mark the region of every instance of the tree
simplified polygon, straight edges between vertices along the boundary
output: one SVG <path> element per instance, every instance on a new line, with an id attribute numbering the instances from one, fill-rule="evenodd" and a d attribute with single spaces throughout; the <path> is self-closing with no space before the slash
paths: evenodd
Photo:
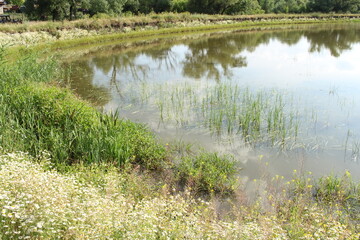
<path id="1" fill-rule="evenodd" d="M 189 10 L 192 12 L 202 13 L 213 14 L 223 14 L 228 11 L 237 4 L 240 0 L 189 0 Z"/>
<path id="2" fill-rule="evenodd" d="M 126 2 L 126 0 L 107 0 L 109 5 L 109 12 L 115 14 L 121 14 L 123 10 L 124 6 Z"/>
<path id="3" fill-rule="evenodd" d="M 25 0 L 8 0 L 7 3 L 19 6 L 22 6 L 24 4 Z"/>
<path id="4" fill-rule="evenodd" d="M 127 0 L 124 6 L 124 9 L 122 9 L 126 12 L 128 12 L 137 13 L 138 12 L 140 7 L 140 3 L 139 0 Z"/>
<path id="5" fill-rule="evenodd" d="M 43 20 L 47 20 L 50 16 L 54 20 L 62 20 L 68 18 L 71 20 L 75 18 L 76 20 L 76 14 L 78 6 L 84 8 L 89 8 L 90 4 L 89 0 L 26 0 L 24 3 L 25 8 L 25 12 L 30 19 Z"/>
<path id="6" fill-rule="evenodd" d="M 96 14 L 97 13 L 108 13 L 109 9 L 109 4 L 107 0 L 90 0 L 89 4 L 90 6 L 89 10 L 92 15 Z"/>
<path id="7" fill-rule="evenodd" d="M 259 0 L 259 3 L 262 9 L 267 13 L 272 13 L 274 10 L 275 4 L 275 0 Z"/>
<path id="8" fill-rule="evenodd" d="M 239 0 L 235 5 L 226 11 L 227 14 L 257 14 L 265 12 L 262 9 L 257 0 Z"/>
<path id="9" fill-rule="evenodd" d="M 26 0 L 24 4 L 25 6 L 25 12 L 30 19 L 35 19 L 46 20 L 51 13 L 51 7 L 50 9 L 51 3 L 53 1 L 43 0 Z"/>
<path id="10" fill-rule="evenodd" d="M 68 0 L 51 0 L 49 5 L 49 9 L 53 20 L 62 20 L 66 18 L 69 14 L 70 5 Z"/>
<path id="11" fill-rule="evenodd" d="M 170 3 L 170 10 L 174 12 L 184 12 L 188 10 L 188 4 L 189 0 L 171 0 Z"/>

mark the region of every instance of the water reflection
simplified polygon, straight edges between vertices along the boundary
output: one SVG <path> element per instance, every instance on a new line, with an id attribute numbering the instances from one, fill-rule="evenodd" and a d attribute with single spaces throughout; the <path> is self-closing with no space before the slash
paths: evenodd
<path id="1" fill-rule="evenodd" d="M 136 80 L 148 80 L 154 77 L 150 76 L 151 69 L 165 70 L 168 72 L 174 72 L 183 77 L 195 79 L 213 79 L 218 81 L 231 78 L 233 73 L 234 69 L 246 67 L 249 65 L 246 57 L 241 54 L 245 51 L 250 52 L 254 51 L 260 46 L 267 45 L 271 41 L 278 41 L 289 46 L 295 45 L 302 39 L 306 39 L 309 43 L 308 51 L 311 53 L 325 50 L 330 52 L 332 56 L 338 57 L 346 50 L 351 50 L 351 46 L 360 41 L 359 26 L 353 25 L 347 26 L 344 30 L 343 26 L 336 25 L 318 29 L 309 29 L 274 31 L 260 31 L 248 33 L 238 32 L 227 33 L 203 36 L 196 40 L 182 41 L 181 45 L 187 46 L 181 53 L 173 51 L 177 44 L 159 44 L 152 47 L 143 49 L 139 48 L 132 52 L 128 51 L 124 53 L 122 48 L 112 47 L 105 49 L 93 56 L 89 56 L 90 59 L 83 59 L 79 61 L 73 61 L 73 65 L 81 65 L 83 69 L 78 70 L 77 78 L 81 75 L 82 81 L 87 77 L 91 82 L 94 74 L 88 74 L 92 70 L 101 71 L 105 75 L 109 75 L 111 70 L 111 76 L 117 75 Z M 139 63 L 139 59 L 146 57 L 151 59 L 153 63 L 151 66 L 148 62 Z M 79 82 L 74 81 L 74 85 L 80 85 Z"/>
<path id="2" fill-rule="evenodd" d="M 355 43 L 358 43 L 360 40 L 360 33 L 359 29 L 354 27 L 349 29 L 331 29 L 318 31 L 312 32 L 314 31 L 308 31 L 304 32 L 304 37 L 308 39 L 310 45 L 309 52 L 320 52 L 324 49 L 330 51 L 331 55 L 335 57 L 339 57 L 345 50 L 351 50 L 351 46 Z"/>
<path id="3" fill-rule="evenodd" d="M 329 169 L 347 168 L 353 166 L 348 160 L 339 163 L 338 159 L 350 158 L 356 162 L 359 156 L 360 112 L 358 108 L 360 86 L 357 79 L 359 74 L 360 34 L 360 24 L 336 25 L 296 26 L 296 29 L 268 30 L 249 32 L 232 32 L 203 34 L 196 38 L 166 41 L 126 50 L 118 46 L 104 48 L 99 51 L 72 61 L 72 87 L 83 97 L 92 101 L 96 100 L 105 110 L 114 110 L 119 108 L 122 116 L 147 124 L 162 136 L 198 141 L 209 148 L 232 153 L 240 157 L 250 176 L 255 176 L 259 166 L 258 157 L 266 151 L 268 159 L 271 163 L 271 172 L 284 174 L 293 168 L 317 170 L 321 175 L 325 165 Z M 263 139 L 262 134 L 269 134 L 266 129 L 274 129 L 283 135 L 280 141 L 271 135 L 265 138 L 267 142 L 281 143 L 296 135 L 290 148 L 295 149 L 290 155 L 279 157 L 278 152 L 256 146 L 254 151 L 239 138 L 215 140 L 209 136 L 212 130 L 220 131 L 223 127 L 229 135 L 257 133 L 257 139 Z M 253 116 L 258 118 L 258 124 L 253 128 L 255 122 L 251 115 L 251 109 L 261 109 Z M 244 91 L 244 86 L 256 94 L 244 94 L 243 98 L 238 94 Z M 285 120 L 281 125 L 274 125 L 280 117 Z M 254 107 L 244 105 L 245 101 L 255 104 Z M 245 122 L 250 127 L 244 132 Z M 299 145 L 298 138 L 305 140 Z M 221 102 L 214 97 L 223 98 Z M 275 105 L 272 99 L 277 99 Z M 240 112 L 246 113 L 243 117 Z M 248 115 L 250 120 L 246 122 Z"/>
<path id="4" fill-rule="evenodd" d="M 101 86 L 97 86 L 93 84 L 93 80 L 95 76 L 95 70 L 93 65 L 89 62 L 86 64 L 80 61 L 75 61 L 70 63 L 65 63 L 63 64 L 66 70 L 67 77 L 71 83 L 68 83 L 71 87 L 78 94 L 83 98 L 91 102 L 97 106 L 103 106 L 112 99 L 108 88 Z"/>
<path id="5" fill-rule="evenodd" d="M 185 54 L 185 58 L 182 62 L 183 66 L 183 75 L 187 77 L 198 79 L 203 78 L 207 78 L 214 79 L 218 81 L 225 77 L 230 79 L 232 70 L 234 68 L 247 67 L 246 58 L 240 55 L 241 51 L 251 46 L 244 44 L 249 42 L 244 39 L 243 35 L 236 35 L 234 36 L 228 36 L 224 41 L 224 37 L 216 37 L 194 41 L 188 44 L 188 50 Z"/>

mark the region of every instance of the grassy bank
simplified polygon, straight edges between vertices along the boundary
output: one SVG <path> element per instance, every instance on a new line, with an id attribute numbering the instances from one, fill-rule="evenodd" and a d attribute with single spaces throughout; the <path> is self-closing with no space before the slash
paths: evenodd
<path id="1" fill-rule="evenodd" d="M 73 21 L 53 22 L 30 22 L 16 25 L 4 24 L 0 26 L 0 44 L 7 44 L 13 46 L 28 46 L 41 45 L 36 49 L 42 49 L 46 48 L 52 50 L 67 48 L 77 46 L 89 45 L 120 41 L 124 39 L 143 38 L 167 34 L 174 34 L 225 29 L 243 28 L 244 30 L 269 26 L 278 26 L 286 24 L 297 24 L 352 21 L 358 21 L 360 15 L 356 14 L 303 14 L 293 15 L 289 14 L 245 15 L 234 16 L 222 15 L 200 15 L 184 13 L 180 14 L 168 13 L 118 18 L 90 19 L 86 19 Z"/>
<path id="2" fill-rule="evenodd" d="M 211 15 L 201 14 L 179 13 L 162 13 L 160 14 L 154 14 L 134 16 L 112 17 L 106 16 L 103 18 L 90 18 L 71 21 L 65 21 L 27 22 L 20 24 L 4 24 L 0 25 L 0 32 L 9 33 L 38 32 L 38 31 L 51 32 L 58 30 L 80 29 L 87 30 L 106 31 L 106 32 L 122 30 L 127 27 L 134 28 L 148 26 L 155 26 L 165 28 L 175 24 L 197 22 L 205 24 L 216 23 L 223 23 L 223 21 L 243 22 L 250 21 L 260 21 L 293 20 L 318 19 L 316 20 L 343 19 L 360 19 L 360 14 L 323 14 L 319 13 L 303 14 L 269 14 L 247 15 Z"/>

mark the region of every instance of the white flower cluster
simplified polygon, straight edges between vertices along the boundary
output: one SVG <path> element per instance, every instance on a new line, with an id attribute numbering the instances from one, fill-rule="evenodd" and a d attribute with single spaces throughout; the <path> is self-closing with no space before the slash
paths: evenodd
<path id="1" fill-rule="evenodd" d="M 29 46 L 41 43 L 44 43 L 59 40 L 64 40 L 80 38 L 85 37 L 94 36 L 98 34 L 95 30 L 88 31 L 88 30 L 79 29 L 75 28 L 70 30 L 57 30 L 53 33 L 51 33 L 44 31 L 31 32 L 17 33 L 4 33 L 0 32 L 0 46 L 11 45 L 9 46 L 20 45 Z"/>
<path id="2" fill-rule="evenodd" d="M 36 44 L 41 42 L 52 41 L 56 40 L 56 38 L 48 33 L 46 32 L 38 31 L 40 32 L 34 32 L 14 33 L 15 34 L 9 33 L 1 33 L 0 31 L 0 45 L 4 46 L 5 45 L 12 45 L 10 46 L 19 45 L 23 45 L 28 46 Z"/>
<path id="3" fill-rule="evenodd" d="M 288 234 L 275 218 L 265 217 L 261 220 L 251 219 L 244 221 L 222 221 L 217 219 L 209 203 L 201 201 L 196 201 L 187 195 L 183 196 L 165 194 L 138 200 L 130 194 L 125 194 L 119 190 L 123 175 L 117 172 L 111 172 L 104 179 L 105 183 L 100 186 L 95 186 L 95 183 L 86 183 L 80 180 L 76 174 L 61 174 L 49 168 L 49 160 L 46 153 L 42 154 L 42 159 L 37 163 L 27 155 L 22 153 L 0 155 L 0 239 L 162 239 L 288 239 Z M 316 230 L 312 236 L 321 239 L 328 239 L 327 236 L 335 237 L 351 237 L 343 225 L 339 223 L 324 228 Z"/>

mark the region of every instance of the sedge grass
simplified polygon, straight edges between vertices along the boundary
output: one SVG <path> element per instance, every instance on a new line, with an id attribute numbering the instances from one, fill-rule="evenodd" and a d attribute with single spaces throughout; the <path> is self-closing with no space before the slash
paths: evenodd
<path id="1" fill-rule="evenodd" d="M 260 145 L 271 146 L 278 146 L 284 149 L 295 145 L 299 134 L 299 114 L 291 107 L 292 103 L 287 98 L 286 94 L 272 90 L 271 91 L 263 90 L 252 92 L 248 87 L 241 87 L 236 84 L 224 82 L 213 85 L 209 84 L 193 84 L 187 82 L 183 83 L 174 83 L 155 84 L 143 83 L 137 87 L 129 86 L 125 88 L 131 91 L 132 98 L 136 103 L 145 99 L 147 104 L 151 104 L 155 102 L 159 113 L 159 118 L 161 122 L 172 123 L 184 127 L 197 127 L 206 129 L 216 136 L 240 136 L 248 144 L 254 146 Z M 142 92 L 148 92 L 147 98 L 142 96 Z M 133 89 L 139 89 L 138 93 L 134 93 Z M 125 95 L 128 95 L 127 90 L 125 90 Z"/>

